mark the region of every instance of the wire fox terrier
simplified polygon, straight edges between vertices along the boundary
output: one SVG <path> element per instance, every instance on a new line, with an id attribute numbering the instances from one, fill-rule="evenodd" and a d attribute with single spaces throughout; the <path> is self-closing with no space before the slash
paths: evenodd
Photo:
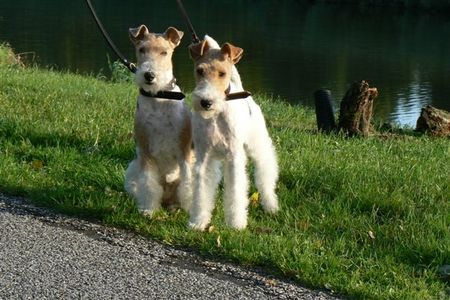
<path id="1" fill-rule="evenodd" d="M 151 216 L 161 205 L 170 208 L 180 205 L 185 209 L 189 209 L 192 194 L 191 189 L 192 140 L 191 129 L 191 114 L 189 109 L 183 101 L 160 98 L 161 93 L 180 92 L 173 75 L 172 56 L 174 50 L 179 44 L 184 33 L 170 26 L 163 34 L 150 33 L 145 24 L 140 27 L 129 29 L 129 36 L 136 49 L 137 65 L 135 80 L 140 89 L 135 116 L 134 133 L 136 144 L 136 158 L 129 164 L 125 177 L 125 189 L 136 201 L 139 211 L 144 214 Z"/>
<path id="2" fill-rule="evenodd" d="M 243 49 L 227 43 L 220 47 L 216 41 L 206 35 L 204 40 L 189 47 L 191 57 L 194 61 L 196 86 L 192 94 L 192 102 L 194 111 L 192 116 L 193 134 L 196 160 L 195 169 L 193 199 L 190 215 L 189 226 L 194 229 L 203 230 L 207 227 L 211 220 L 217 186 L 221 178 L 220 167 L 224 163 L 224 198 L 225 220 L 228 225 L 236 229 L 243 229 L 247 226 L 248 188 L 248 181 L 246 171 L 247 153 L 254 162 L 255 166 L 255 182 L 261 197 L 262 206 L 266 212 L 273 213 L 278 212 L 278 202 L 275 190 L 278 174 L 278 168 L 275 150 L 268 133 L 263 115 L 260 108 L 251 97 L 226 102 L 226 94 L 244 91 L 241 80 L 235 65 L 242 57 Z"/>

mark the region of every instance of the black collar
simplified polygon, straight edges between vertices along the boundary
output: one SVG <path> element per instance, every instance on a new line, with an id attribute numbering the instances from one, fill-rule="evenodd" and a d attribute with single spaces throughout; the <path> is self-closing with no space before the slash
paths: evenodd
<path id="1" fill-rule="evenodd" d="M 173 100 L 181 100 L 185 98 L 185 95 L 181 92 L 170 91 L 170 90 L 175 88 L 176 84 L 176 80 L 174 77 L 170 82 L 167 87 L 168 91 L 160 91 L 156 93 L 152 93 L 148 92 L 141 88 L 139 90 L 140 94 L 146 97 L 159 98 L 161 98 Z"/>
<path id="2" fill-rule="evenodd" d="M 146 97 L 159 98 L 161 98 L 173 100 L 181 100 L 185 98 L 185 96 L 182 92 L 166 91 L 160 91 L 155 94 L 146 91 L 141 88 L 139 90 L 140 94 Z"/>
<path id="3" fill-rule="evenodd" d="M 246 98 L 252 95 L 251 94 L 251 93 L 247 91 L 236 92 L 234 93 L 229 93 L 231 88 L 231 86 L 229 86 L 225 92 L 226 97 L 226 101 L 241 99 Z"/>

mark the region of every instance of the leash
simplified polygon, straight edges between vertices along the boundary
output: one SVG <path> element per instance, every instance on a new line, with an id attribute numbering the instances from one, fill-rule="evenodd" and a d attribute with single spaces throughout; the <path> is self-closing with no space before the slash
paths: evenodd
<path id="1" fill-rule="evenodd" d="M 185 22 L 191 34 L 191 39 L 193 44 L 199 43 L 201 41 L 200 40 L 195 31 L 188 15 L 186 10 L 183 5 L 181 0 L 177 0 L 178 6 L 181 13 L 185 20 Z M 226 101 L 235 100 L 245 98 L 251 96 L 251 93 L 247 91 L 238 92 L 234 93 L 229 93 L 229 88 L 225 91 L 226 97 Z"/>
<path id="2" fill-rule="evenodd" d="M 187 26 L 191 34 L 191 39 L 193 44 L 194 43 L 195 44 L 200 42 L 200 40 L 195 31 L 188 15 L 181 1 L 182 0 L 177 0 L 178 5 L 179 9 L 185 20 Z"/>
<path id="3" fill-rule="evenodd" d="M 106 41 L 110 47 L 120 60 L 132 73 L 136 73 L 136 66 L 132 63 L 128 61 L 115 45 L 109 36 L 100 20 L 97 15 L 92 5 L 90 0 L 86 0 L 86 2 L 97 25 Z"/>
<path id="4" fill-rule="evenodd" d="M 127 60 L 124 56 L 118 49 L 113 42 L 109 36 L 100 20 L 97 15 L 94 9 L 90 0 L 85 0 L 97 25 L 106 41 L 110 47 L 117 56 L 124 66 L 125 65 L 132 73 L 136 73 L 137 69 L 135 65 Z M 140 94 L 147 97 L 171 99 L 172 100 L 181 100 L 185 98 L 184 94 L 180 92 L 166 91 L 160 91 L 155 94 L 150 93 L 140 88 Z M 172 84 L 175 85 L 174 81 Z"/>

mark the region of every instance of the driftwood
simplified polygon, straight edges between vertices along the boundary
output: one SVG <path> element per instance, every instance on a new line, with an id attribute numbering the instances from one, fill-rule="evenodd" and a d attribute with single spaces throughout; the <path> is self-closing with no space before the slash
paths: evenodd
<path id="1" fill-rule="evenodd" d="M 437 136 L 450 136 L 450 112 L 449 112 L 435 108 L 429 105 L 422 108 L 420 116 L 417 121 L 416 130 L 420 132 L 426 132 L 432 135 Z"/>
<path id="2" fill-rule="evenodd" d="M 370 88 L 368 83 L 364 81 L 353 83 L 343 98 L 340 107 L 340 113 L 339 117 L 338 128 L 342 130 L 351 136 L 358 135 L 362 135 L 367 136 L 371 129 L 371 122 L 373 110 L 373 101 L 378 95 L 377 88 Z"/>

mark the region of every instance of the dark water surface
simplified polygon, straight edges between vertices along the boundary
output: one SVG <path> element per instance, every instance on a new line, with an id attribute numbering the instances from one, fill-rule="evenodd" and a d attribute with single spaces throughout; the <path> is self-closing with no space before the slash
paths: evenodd
<path id="1" fill-rule="evenodd" d="M 423 105 L 427 103 L 450 111 L 450 17 L 402 12 L 387 9 L 329 5 L 309 5 L 299 1 L 283 0 L 219 0 L 205 1 L 185 0 L 184 2 L 199 35 L 210 34 L 221 43 L 228 41 L 245 49 L 245 54 L 238 66 L 246 88 L 255 93 L 265 93 L 278 96 L 292 103 L 311 106 L 313 102 L 312 94 L 317 88 L 326 87 L 331 90 L 336 101 L 340 100 L 352 81 L 364 79 L 379 89 L 380 94 L 376 101 L 375 118 L 380 121 L 389 121 L 413 126 Z M 17 52 L 34 52 L 40 65 L 86 73 L 98 74 L 101 69 L 107 70 L 107 51 L 113 57 L 95 25 L 84 1 L 17 0 L 13 1 L 0 1 L 0 41 L 8 41 Z M 175 0 L 157 1 L 141 1 L 91 0 L 114 41 L 124 54 L 132 60 L 134 53 L 128 38 L 128 28 L 145 23 L 152 31 L 163 32 L 169 25 L 185 31 L 185 38 L 174 56 L 175 72 L 179 83 L 186 92 L 193 89 L 192 63 L 188 55 L 189 35 L 179 14 Z"/>

